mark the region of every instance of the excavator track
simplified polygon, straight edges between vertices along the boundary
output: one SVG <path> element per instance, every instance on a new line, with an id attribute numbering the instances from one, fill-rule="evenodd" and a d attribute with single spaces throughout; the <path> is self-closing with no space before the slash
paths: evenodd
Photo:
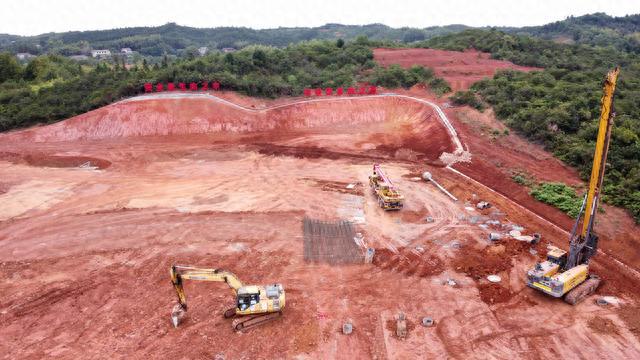
<path id="1" fill-rule="evenodd" d="M 261 325 L 272 320 L 274 320 L 282 316 L 282 312 L 276 312 L 274 313 L 269 313 L 253 316 L 249 316 L 241 317 L 234 321 L 232 325 L 235 331 L 244 331 L 251 328 Z"/>
<path id="2" fill-rule="evenodd" d="M 564 301 L 572 305 L 574 305 L 582 301 L 596 290 L 602 280 L 596 275 L 591 275 L 588 279 L 567 293 L 564 297 Z"/>
<path id="3" fill-rule="evenodd" d="M 236 316 L 236 311 L 235 307 L 233 308 L 227 309 L 223 314 L 224 318 L 231 318 L 235 316 Z"/>

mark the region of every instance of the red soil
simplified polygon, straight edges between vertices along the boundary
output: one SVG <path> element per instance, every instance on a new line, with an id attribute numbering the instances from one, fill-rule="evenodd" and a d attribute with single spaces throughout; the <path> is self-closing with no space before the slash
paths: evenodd
<path id="1" fill-rule="evenodd" d="M 490 54 L 469 49 L 463 52 L 432 49 L 397 49 L 379 48 L 374 50 L 374 60 L 384 66 L 398 64 L 406 68 L 416 65 L 421 65 L 432 68 L 437 76 L 443 78 L 449 82 L 453 91 L 466 90 L 475 82 L 494 75 L 497 70 L 508 69 L 527 71 L 539 70 L 538 68 L 519 66 L 507 61 L 490 59 Z"/>
<path id="2" fill-rule="evenodd" d="M 440 166 L 425 166 L 425 160 L 435 163 L 440 152 L 454 149 L 448 134 L 429 108 L 412 101 L 392 98 L 312 102 L 252 112 L 203 99 L 157 100 L 118 103 L 58 124 L 0 135 L 0 197 L 0 285 L 5 295 L 0 301 L 0 351 L 14 358 L 66 357 L 191 358 L 299 358 L 473 358 L 480 351 L 489 358 L 540 357 L 639 357 L 640 343 L 625 331 L 618 342 L 587 327 L 595 308 L 600 316 L 617 317 L 616 309 L 598 308 L 590 302 L 573 309 L 524 287 L 521 274 L 534 262 L 526 244 L 506 240 L 499 246 L 487 247 L 486 231 L 458 216 L 469 214 L 463 202 L 477 197 L 490 202 L 505 215 L 500 218 L 542 234 L 539 257 L 550 238 L 565 242 L 565 234 L 527 209 L 564 226 L 557 209 L 537 207 L 507 175 L 511 168 L 524 170 L 537 179 L 580 179 L 539 148 L 513 135 L 492 138 L 490 129 L 500 124 L 462 107 L 446 111 L 473 157 L 470 164 L 457 164 L 455 168 L 517 199 L 517 203 Z M 174 262 L 230 268 L 248 283 L 282 282 L 287 290 L 287 305 L 283 318 L 240 335 L 219 315 L 233 299 L 224 284 L 188 283 L 189 315 L 182 327 L 173 330 L 167 316 L 176 296 L 168 282 L 168 266 Z M 301 220 L 304 215 L 330 219 L 364 215 L 367 221 L 361 225 L 367 245 L 377 249 L 373 264 L 338 266 L 308 264 L 303 259 Z M 383 213 L 366 187 L 346 191 L 346 184 L 366 182 L 372 162 L 385 161 L 385 168 L 408 199 L 401 213 Z M 592 267 L 605 278 L 605 293 L 633 300 L 638 297 L 637 283 L 620 273 L 610 257 L 598 256 Z M 434 328 L 414 327 L 405 341 L 396 340 L 386 324 L 400 310 L 413 325 L 427 314 L 437 320 Z M 426 169 L 462 201 L 453 202 L 432 186 L 410 179 Z M 97 172 L 50 165 L 77 166 L 78 159 L 105 160 L 111 165 Z M 504 280 L 498 285 L 487 285 L 482 277 L 500 271 Z M 633 265 L 632 242 L 617 243 L 629 255 L 622 260 Z M 339 330 L 346 319 L 353 320 L 354 333 L 345 337 Z M 637 320 L 627 313 L 619 313 L 631 331 L 637 328 Z M 457 280 L 457 286 L 444 286 L 441 281 L 451 276 Z M 555 316 L 564 319 L 561 323 L 537 321 Z M 455 249 L 443 246 L 455 239 L 463 246 Z M 229 99 L 236 96 L 251 108 L 251 100 L 227 93 Z M 425 215 L 433 215 L 435 223 L 420 222 Z M 406 93 L 427 97 L 423 90 L 415 89 Z M 619 232 L 632 231 L 624 221 Z M 611 242 L 603 241 L 603 249 L 613 249 Z M 279 102 L 255 103 L 258 108 Z"/>

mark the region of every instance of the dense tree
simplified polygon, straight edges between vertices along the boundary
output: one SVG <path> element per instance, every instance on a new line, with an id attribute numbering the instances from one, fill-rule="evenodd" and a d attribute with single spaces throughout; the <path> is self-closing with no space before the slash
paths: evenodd
<path id="1" fill-rule="evenodd" d="M 22 70 L 21 66 L 18 63 L 14 55 L 7 52 L 2 52 L 4 53 L 0 53 L 0 83 L 13 79 L 17 79 L 21 76 Z"/>

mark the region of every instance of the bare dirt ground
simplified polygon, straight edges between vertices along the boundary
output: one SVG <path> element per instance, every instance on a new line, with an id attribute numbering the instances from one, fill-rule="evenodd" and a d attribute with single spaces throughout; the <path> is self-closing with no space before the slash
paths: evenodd
<path id="1" fill-rule="evenodd" d="M 443 78 L 449 82 L 453 91 L 466 90 L 474 83 L 485 78 L 491 78 L 498 69 L 513 69 L 523 71 L 539 70 L 538 68 L 519 66 L 507 61 L 491 59 L 489 54 L 470 49 L 462 52 L 433 49 L 399 49 L 379 48 L 374 50 L 375 61 L 385 66 L 397 64 L 407 68 L 413 65 L 423 65 L 434 69 L 436 75 Z"/>
<path id="2" fill-rule="evenodd" d="M 484 124 L 489 119 L 460 120 L 465 108 L 445 110 L 473 155 L 472 163 L 454 165 L 472 180 L 444 167 L 439 156 L 456 148 L 453 139 L 432 108 L 405 98 L 381 97 L 284 105 L 287 101 L 251 105 L 251 98 L 236 102 L 254 111 L 204 99 L 151 99 L 115 104 L 54 125 L 0 135 L 0 289 L 0 351 L 4 358 L 216 358 L 400 358 L 638 358 L 640 354 L 636 311 L 637 281 L 619 272 L 608 256 L 599 256 L 593 268 L 606 279 L 600 294 L 620 297 L 622 306 L 599 307 L 591 297 L 575 308 L 525 287 L 524 271 L 543 255 L 548 241 L 564 242 L 563 221 L 556 227 L 533 213 L 538 211 L 530 197 L 514 200 L 501 195 L 510 179 L 495 170 L 494 157 L 504 156 L 540 177 L 545 166 L 535 167 L 538 161 L 563 169 L 540 150 L 508 152 L 511 143 L 474 140 L 473 122 Z M 184 324 L 174 330 L 168 316 L 176 298 L 167 273 L 172 263 L 220 267 L 236 272 L 245 283 L 282 282 L 288 294 L 283 318 L 244 333 L 235 333 L 221 314 L 233 303 L 231 291 L 222 283 L 186 283 L 190 314 Z M 353 220 L 367 245 L 377 249 L 373 264 L 337 265 L 304 262 L 302 221 L 305 216 L 326 221 Z M 380 162 L 407 198 L 404 210 L 395 213 L 382 212 L 366 184 L 373 162 Z M 504 231 L 503 225 L 524 225 L 526 233 L 541 232 L 543 240 L 534 256 L 529 245 L 508 238 L 492 244 L 486 239 L 490 231 Z M 461 200 L 454 202 L 430 184 L 414 179 L 425 169 Z M 402 311 L 411 326 L 407 339 L 398 339 L 388 323 Z M 344 336 L 340 331 L 345 320 L 354 323 L 354 334 Z M 483 211 L 472 208 L 480 198 L 495 205 Z M 489 284 L 485 277 L 491 272 L 503 277 L 499 284 Z M 435 318 L 435 326 L 427 328 L 420 325 L 423 316 Z M 408 93 L 437 101 L 421 89 Z M 478 182 L 498 186 L 498 194 Z M 497 146 L 493 151 L 480 149 L 484 146 Z M 226 100 L 241 97 L 227 94 Z"/>

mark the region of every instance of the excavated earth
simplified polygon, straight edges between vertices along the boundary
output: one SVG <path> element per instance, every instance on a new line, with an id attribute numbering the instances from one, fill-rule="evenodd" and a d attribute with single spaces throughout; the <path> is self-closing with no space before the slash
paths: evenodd
<path id="1" fill-rule="evenodd" d="M 474 83 L 485 78 L 491 78 L 498 69 L 512 69 L 522 71 L 540 70 L 539 68 L 520 66 L 507 61 L 491 59 L 491 54 L 470 49 L 462 52 L 433 49 L 399 49 L 379 48 L 374 50 L 375 61 L 385 66 L 397 64 L 407 68 L 414 65 L 421 65 L 432 68 L 437 76 L 443 78 L 449 82 L 453 91 L 466 90 Z"/>
<path id="2" fill-rule="evenodd" d="M 216 97 L 200 95 L 148 96 L 117 103 L 56 124 L 0 135 L 0 289 L 0 351 L 4 358 L 303 358 L 438 358 L 640 358 L 638 307 L 638 228 L 623 211 L 609 207 L 599 219 L 604 253 L 597 256 L 592 268 L 606 280 L 598 294 L 573 307 L 525 287 L 524 272 L 543 256 L 549 243 L 565 246 L 570 219 L 555 209 L 532 200 L 524 187 L 512 181 L 508 172 L 518 170 L 538 179 L 580 182 L 577 175 L 537 147 L 512 134 L 493 139 L 491 128 L 502 129 L 489 112 L 482 114 L 468 108 L 443 109 L 472 159 L 446 168 L 439 156 L 457 150 L 456 138 L 431 106 L 411 98 L 391 96 L 313 100 L 301 99 L 255 100 L 230 93 L 215 93 Z M 224 283 L 186 283 L 189 313 L 181 327 L 173 328 L 168 317 L 176 298 L 167 271 L 173 262 L 230 269 L 248 284 L 283 283 L 288 299 L 282 319 L 236 334 L 221 313 L 233 303 L 233 295 Z M 303 217 L 327 221 L 350 220 L 363 235 L 365 246 L 377 249 L 372 264 L 335 265 L 305 262 L 303 255 Z M 367 185 L 372 163 L 380 162 L 407 199 L 400 212 L 382 212 Z M 504 232 L 512 225 L 521 225 L 525 234 L 540 233 L 543 240 L 534 256 L 529 245 L 507 237 L 493 244 L 487 240 L 489 232 Z M 459 199 L 456 203 L 432 185 L 416 179 L 425 170 Z M 397 338 L 393 324 L 399 312 L 405 313 L 410 330 L 406 339 Z M 424 89 L 413 89 L 402 94 L 443 104 Z M 594 302 L 601 295 L 616 296 L 621 304 L 601 307 Z M 487 200 L 494 206 L 485 210 L 474 209 L 477 201 Z M 345 336 L 340 331 L 347 320 L 353 324 L 353 333 Z M 494 285 L 485 279 L 488 274 L 500 274 L 502 281 Z M 436 320 L 432 328 L 420 325 L 426 315 Z"/>

